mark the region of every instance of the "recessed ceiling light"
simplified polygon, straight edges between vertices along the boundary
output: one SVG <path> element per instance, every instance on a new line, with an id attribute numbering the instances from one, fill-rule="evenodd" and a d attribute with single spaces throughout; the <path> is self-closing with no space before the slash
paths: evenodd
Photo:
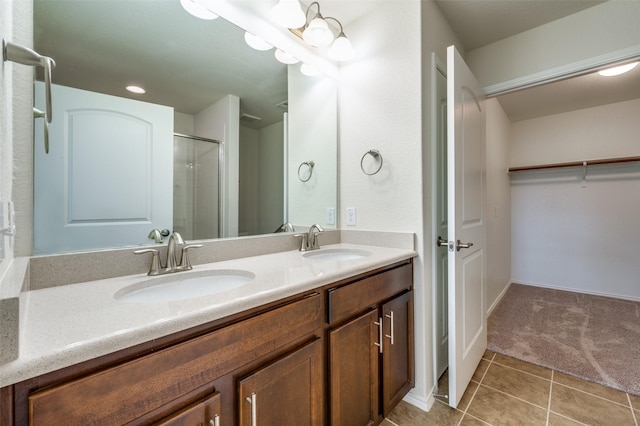
<path id="1" fill-rule="evenodd" d="M 632 62 L 634 63 L 630 63 L 602 70 L 598 72 L 600 75 L 605 76 L 613 76 L 620 75 L 629 71 L 639 64 L 639 62 Z"/>
<path id="2" fill-rule="evenodd" d="M 144 89 L 141 87 L 133 85 L 130 85 L 126 87 L 126 90 L 132 93 L 138 94 L 142 94 L 146 93 L 145 89 Z"/>
<path id="3" fill-rule="evenodd" d="M 180 0 L 180 3 L 185 10 L 192 15 L 198 18 L 208 20 L 212 20 L 218 18 L 218 15 L 214 13 L 209 10 L 202 4 L 197 0 Z"/>

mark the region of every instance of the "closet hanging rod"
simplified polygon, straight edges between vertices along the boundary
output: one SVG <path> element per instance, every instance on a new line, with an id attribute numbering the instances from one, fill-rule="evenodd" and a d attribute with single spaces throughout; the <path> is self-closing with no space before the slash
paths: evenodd
<path id="1" fill-rule="evenodd" d="M 509 168 L 508 171 L 510 173 L 514 172 L 527 171 L 556 168 L 577 167 L 581 167 L 593 165 L 598 165 L 620 163 L 635 162 L 640 161 L 640 156 L 634 156 L 632 157 L 623 157 L 591 160 L 549 164 L 544 164 L 528 166 L 514 167 Z"/>

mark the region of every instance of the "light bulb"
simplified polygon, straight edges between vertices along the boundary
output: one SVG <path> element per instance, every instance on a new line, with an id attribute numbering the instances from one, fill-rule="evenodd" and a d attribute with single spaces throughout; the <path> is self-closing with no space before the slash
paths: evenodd
<path id="1" fill-rule="evenodd" d="M 271 9 L 272 16 L 279 24 L 289 28 L 300 28 L 304 26 L 306 22 L 306 17 L 302 9 L 298 0 L 281 0 Z"/>
<path id="2" fill-rule="evenodd" d="M 198 18 L 208 20 L 212 20 L 218 18 L 218 15 L 210 11 L 203 5 L 197 0 L 180 0 L 180 3 L 185 10 L 192 15 Z"/>
<path id="3" fill-rule="evenodd" d="M 303 34 L 304 41 L 315 47 L 329 46 L 334 38 L 333 34 L 329 28 L 327 23 L 319 13 L 308 25 Z"/>
<path id="4" fill-rule="evenodd" d="M 303 63 L 300 68 L 300 71 L 305 75 L 310 77 L 314 77 L 320 75 L 320 72 L 315 68 L 305 63 Z"/>
<path id="5" fill-rule="evenodd" d="M 256 50 L 263 51 L 270 50 L 273 46 L 265 41 L 261 38 L 254 35 L 246 31 L 244 37 L 246 43 L 251 47 Z"/>
<path id="6" fill-rule="evenodd" d="M 299 60 L 290 54 L 286 52 L 279 49 L 276 49 L 275 54 L 276 59 L 280 62 L 284 64 L 294 64 L 299 62 Z"/>
<path id="7" fill-rule="evenodd" d="M 330 58 L 339 61 L 346 61 L 351 59 L 355 56 L 355 52 L 348 38 L 343 34 L 345 33 L 340 33 L 339 35 L 333 43 L 328 53 Z"/>
<path id="8" fill-rule="evenodd" d="M 638 63 L 639 62 L 634 62 L 632 63 L 631 63 L 599 71 L 599 74 L 603 76 L 613 76 L 620 75 L 629 71 L 635 67 Z"/>

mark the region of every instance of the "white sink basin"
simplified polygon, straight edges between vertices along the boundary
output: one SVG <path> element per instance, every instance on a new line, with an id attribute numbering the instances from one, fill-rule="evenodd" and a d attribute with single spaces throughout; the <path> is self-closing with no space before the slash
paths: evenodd
<path id="1" fill-rule="evenodd" d="M 320 249 L 320 250 L 304 252 L 303 257 L 313 260 L 336 261 L 354 260 L 363 258 L 371 255 L 371 252 L 365 250 L 353 249 Z"/>
<path id="2" fill-rule="evenodd" d="M 255 274 L 248 271 L 238 270 L 213 270 L 186 273 L 180 272 L 157 277 L 133 284 L 118 291 L 114 296 L 116 300 L 134 303 L 148 303 L 184 300 L 221 293 L 239 288 L 249 283 L 255 278 Z"/>

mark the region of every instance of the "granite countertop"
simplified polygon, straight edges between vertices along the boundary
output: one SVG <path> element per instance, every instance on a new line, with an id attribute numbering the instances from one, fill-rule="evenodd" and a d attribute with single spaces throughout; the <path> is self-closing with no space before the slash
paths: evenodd
<path id="1" fill-rule="evenodd" d="M 412 250 L 340 243 L 324 246 L 324 250 L 340 248 L 364 250 L 372 254 L 365 257 L 346 261 L 330 260 L 315 260 L 304 258 L 299 251 L 289 251 L 217 262 L 194 266 L 193 271 L 171 274 L 177 279 L 184 279 L 189 274 L 196 274 L 212 270 L 228 269 L 248 271 L 256 275 L 249 284 L 222 293 L 177 301 L 135 303 L 115 300 L 114 296 L 119 290 L 142 281 L 166 279 L 167 275 L 152 277 L 140 274 L 29 291 L 22 294 L 19 330 L 19 357 L 0 366 L 0 387 L 8 385 L 180 331 L 240 312 L 415 256 L 416 252 Z"/>

